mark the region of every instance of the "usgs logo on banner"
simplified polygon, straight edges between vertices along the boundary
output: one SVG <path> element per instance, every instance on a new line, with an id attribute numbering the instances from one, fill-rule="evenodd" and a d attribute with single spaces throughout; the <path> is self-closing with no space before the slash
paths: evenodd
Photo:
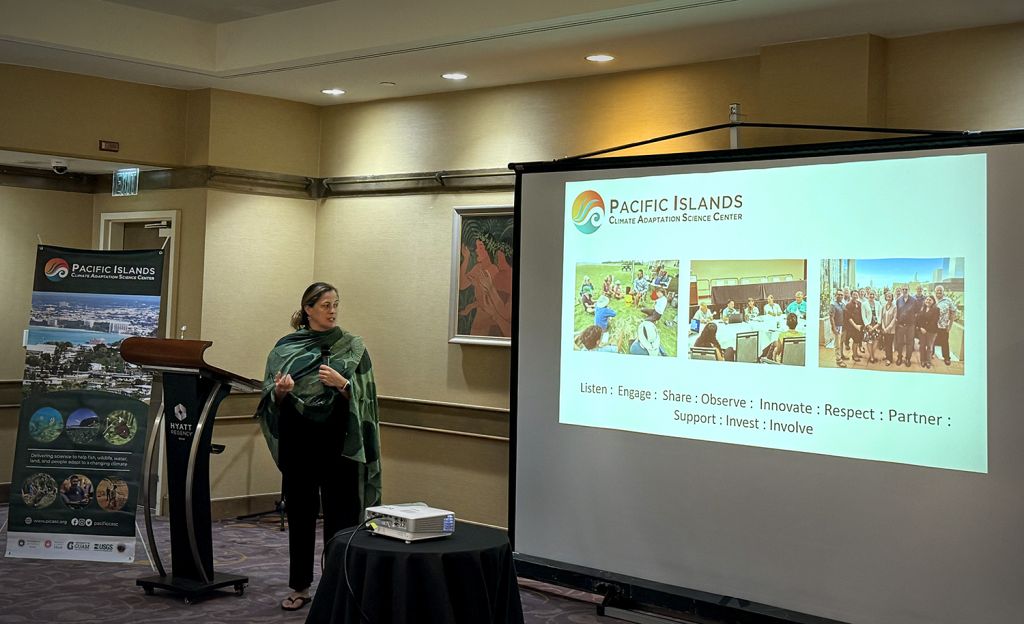
<path id="1" fill-rule="evenodd" d="M 605 218 L 605 206 L 603 198 L 596 191 L 588 190 L 579 194 L 574 201 L 572 207 L 571 217 L 576 228 L 584 234 L 592 234 L 601 226 Z"/>

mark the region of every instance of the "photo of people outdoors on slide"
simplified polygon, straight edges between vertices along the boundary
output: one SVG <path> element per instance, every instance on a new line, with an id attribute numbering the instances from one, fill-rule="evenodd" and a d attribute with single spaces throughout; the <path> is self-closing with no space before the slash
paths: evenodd
<path id="1" fill-rule="evenodd" d="M 574 349 L 625 354 L 675 357 L 677 353 L 678 322 L 679 260 L 634 261 L 626 260 L 600 263 L 578 263 L 576 267 L 574 301 Z"/>
<path id="2" fill-rule="evenodd" d="M 802 259 L 769 259 L 765 260 L 695 260 L 691 263 L 688 320 L 688 351 L 690 359 L 700 360 L 805 366 L 807 321 L 806 280 L 808 263 Z"/>
<path id="3" fill-rule="evenodd" d="M 819 349 L 819 366 L 825 368 L 846 368 L 964 375 L 964 257 L 941 258 L 831 259 L 821 261 L 821 316 L 824 328 Z"/>

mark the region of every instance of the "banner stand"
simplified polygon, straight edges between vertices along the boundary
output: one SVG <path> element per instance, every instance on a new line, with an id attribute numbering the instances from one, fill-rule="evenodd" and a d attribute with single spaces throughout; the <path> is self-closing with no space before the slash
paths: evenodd
<path id="1" fill-rule="evenodd" d="M 97 251 L 39 245 L 36 256 L 30 313 L 23 339 L 25 362 L 11 488 L 6 557 L 132 563 L 135 555 L 135 524 L 144 446 L 148 435 L 151 373 L 125 363 L 118 350 L 120 342 L 130 336 L 156 335 L 159 325 L 164 254 L 161 250 Z"/>

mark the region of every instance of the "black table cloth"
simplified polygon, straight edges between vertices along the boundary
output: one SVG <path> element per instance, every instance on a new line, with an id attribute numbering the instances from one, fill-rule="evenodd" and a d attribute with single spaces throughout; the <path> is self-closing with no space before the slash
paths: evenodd
<path id="1" fill-rule="evenodd" d="M 343 561 L 350 530 L 342 531 L 329 543 L 325 553 L 324 571 L 306 620 L 307 624 L 522 624 L 523 617 L 512 553 L 506 534 L 500 530 L 457 522 L 455 533 L 449 537 L 407 544 L 403 541 L 371 534 L 362 530 L 352 539 L 347 562 L 349 579 L 360 606 L 369 620 L 363 619 L 346 586 Z"/>

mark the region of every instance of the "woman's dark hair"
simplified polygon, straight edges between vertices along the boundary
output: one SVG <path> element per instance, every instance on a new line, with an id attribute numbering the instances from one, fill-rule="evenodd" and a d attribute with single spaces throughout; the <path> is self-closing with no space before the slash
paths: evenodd
<path id="1" fill-rule="evenodd" d="M 325 293 L 332 292 L 337 293 L 337 289 L 331 284 L 323 282 L 316 282 L 307 287 L 302 296 L 300 302 L 300 309 L 292 315 L 290 323 L 295 330 L 309 327 L 309 319 L 305 309 L 306 306 L 314 306 Z"/>
<path id="2" fill-rule="evenodd" d="M 577 340 L 587 351 L 595 349 L 599 343 L 603 332 L 599 326 L 595 325 L 591 325 L 581 332 L 581 333 Z"/>
<path id="3" fill-rule="evenodd" d="M 794 330 L 797 326 L 798 322 L 798 318 L 796 314 L 791 312 L 787 314 L 786 323 L 790 330 Z"/>
<path id="4" fill-rule="evenodd" d="M 717 336 L 717 326 L 714 322 L 706 324 L 700 335 L 693 345 L 696 347 L 712 347 L 721 348 L 716 336 Z"/>

